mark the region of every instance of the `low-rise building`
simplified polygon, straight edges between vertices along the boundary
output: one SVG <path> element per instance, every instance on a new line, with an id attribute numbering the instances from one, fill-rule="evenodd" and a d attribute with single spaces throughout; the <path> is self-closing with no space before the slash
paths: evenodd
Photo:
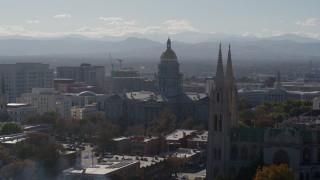
<path id="1" fill-rule="evenodd" d="M 76 106 L 71 108 L 71 112 L 72 118 L 79 119 L 89 118 L 95 116 L 97 112 L 97 109 L 96 104 L 90 104 L 92 105 L 87 105 L 82 107 L 78 107 Z"/>
<path id="2" fill-rule="evenodd" d="M 14 121 L 18 123 L 22 123 L 24 122 L 26 117 L 31 115 L 35 115 L 37 112 L 37 107 L 30 104 L 24 103 L 8 103 L 7 106 L 7 111 L 9 115 L 9 120 Z"/>
<path id="3" fill-rule="evenodd" d="M 161 151 L 161 138 L 153 136 L 135 136 L 134 138 L 133 136 L 132 147 L 132 154 L 137 155 L 150 155 L 159 154 Z"/>
<path id="4" fill-rule="evenodd" d="M 172 133 L 166 136 L 165 135 L 165 139 L 167 147 L 167 151 L 171 151 L 175 150 L 179 148 L 186 148 L 187 146 L 187 142 L 188 138 L 192 137 L 195 134 L 196 130 L 178 129 Z"/>
<path id="5" fill-rule="evenodd" d="M 132 143 L 131 137 L 123 137 L 125 136 L 121 137 L 114 138 L 111 140 L 115 143 L 114 146 L 115 147 L 114 152 L 117 154 L 121 154 L 119 155 L 125 154 L 129 154 L 131 153 L 131 149 Z"/>
<path id="6" fill-rule="evenodd" d="M 187 141 L 187 148 L 192 149 L 207 149 L 207 143 L 208 135 L 208 131 L 204 131 L 202 132 L 197 132 L 194 136 L 190 137 Z"/>
<path id="7" fill-rule="evenodd" d="M 131 160 L 111 160 L 111 159 L 106 162 L 102 164 L 99 164 L 85 168 L 71 168 L 63 171 L 63 179 L 66 180 L 82 180 L 86 179 L 95 180 L 116 179 L 129 179 L 134 177 L 138 177 L 139 173 L 140 163 L 139 161 Z"/>
<path id="8" fill-rule="evenodd" d="M 138 156 L 123 156 L 115 155 L 110 159 L 117 160 L 127 160 L 138 161 L 140 164 L 139 171 L 138 173 L 139 179 L 146 180 L 158 180 L 169 179 L 171 176 L 169 167 L 165 158 L 154 156 L 155 157 L 147 156 L 142 156 L 144 157 Z M 108 158 L 107 163 L 109 160 Z"/>

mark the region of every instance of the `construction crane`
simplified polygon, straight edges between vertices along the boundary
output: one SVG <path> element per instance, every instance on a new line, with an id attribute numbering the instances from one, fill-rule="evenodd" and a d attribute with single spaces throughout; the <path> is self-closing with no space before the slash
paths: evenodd
<path id="1" fill-rule="evenodd" d="M 120 67 L 121 70 L 122 66 L 121 68 L 123 60 L 123 59 L 117 59 L 115 60 L 119 61 Z"/>

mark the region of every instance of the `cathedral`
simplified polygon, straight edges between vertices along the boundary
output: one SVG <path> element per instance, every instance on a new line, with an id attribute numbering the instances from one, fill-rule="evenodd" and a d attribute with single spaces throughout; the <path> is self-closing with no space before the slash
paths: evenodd
<path id="1" fill-rule="evenodd" d="M 320 179 L 320 130 L 309 130 L 297 129 L 290 127 L 280 129 L 268 128 L 244 128 L 238 127 L 237 116 L 237 89 L 233 75 L 232 63 L 230 45 L 227 61 L 226 73 L 224 73 L 222 54 L 220 44 L 217 66 L 215 81 L 210 93 L 210 105 L 209 126 L 207 150 L 207 168 L 206 172 L 208 180 L 212 180 L 230 173 L 235 174 L 239 173 L 243 168 L 249 166 L 254 160 L 261 159 L 266 164 L 277 164 L 286 163 L 293 169 L 296 174 L 296 179 L 303 180 L 311 180 Z"/>
<path id="2" fill-rule="evenodd" d="M 184 92 L 182 87 L 183 81 L 183 75 L 180 71 L 180 65 L 176 54 L 171 45 L 171 40 L 168 38 L 166 48 L 160 57 L 160 62 L 158 65 L 158 71 L 155 75 L 157 86 L 156 84 L 157 89 L 155 92 L 149 91 L 140 91 L 119 93 L 108 96 L 106 102 L 106 113 L 108 121 L 126 120 L 131 126 L 140 125 L 142 124 L 147 126 L 155 117 L 160 117 L 165 110 L 169 110 L 171 114 L 175 115 L 177 120 L 184 120 L 187 118 L 192 118 L 197 121 L 207 122 L 209 115 L 209 98 L 207 94 L 203 93 Z"/>

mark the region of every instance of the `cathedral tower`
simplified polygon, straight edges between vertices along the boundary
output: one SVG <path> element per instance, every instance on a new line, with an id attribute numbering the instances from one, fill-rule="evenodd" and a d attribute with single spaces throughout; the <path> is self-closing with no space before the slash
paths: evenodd
<path id="1" fill-rule="evenodd" d="M 162 53 L 161 58 L 160 64 L 158 66 L 158 73 L 156 76 L 158 84 L 158 92 L 163 95 L 168 96 L 173 96 L 181 94 L 183 91 L 182 83 L 183 81 L 183 75 L 180 73 L 179 68 L 180 64 L 178 63 L 176 54 L 173 50 L 172 51 L 170 38 L 168 38 L 167 42 L 167 46 L 166 50 Z"/>
<path id="2" fill-rule="evenodd" d="M 231 58 L 231 51 L 229 45 L 229 51 L 227 65 L 226 75 L 224 75 L 222 58 L 221 45 L 220 43 L 215 82 L 215 86 L 212 90 L 210 94 L 210 106 L 209 129 L 208 139 L 207 156 L 207 179 L 212 180 L 219 175 L 222 175 L 229 170 L 230 154 L 230 129 L 237 126 L 236 117 L 236 87 L 234 81 Z"/>

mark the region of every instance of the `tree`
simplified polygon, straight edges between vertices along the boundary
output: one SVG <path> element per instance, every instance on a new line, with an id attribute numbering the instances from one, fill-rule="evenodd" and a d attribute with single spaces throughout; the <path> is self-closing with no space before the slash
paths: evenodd
<path id="1" fill-rule="evenodd" d="M 279 164 L 281 165 L 276 165 L 264 166 L 261 168 L 257 169 L 256 176 L 255 174 L 254 180 L 293 180 L 295 179 L 295 175 L 292 169 L 287 166 L 289 165 L 285 164 Z"/>
<path id="2" fill-rule="evenodd" d="M 14 161 L 8 165 L 2 168 L 1 172 L 2 178 L 0 175 L 0 180 L 1 178 L 6 179 L 30 179 L 30 180 L 34 179 L 38 179 L 36 174 L 36 167 L 35 163 L 29 160 L 16 160 Z"/>
<path id="3" fill-rule="evenodd" d="M 11 122 L 7 122 L 9 123 L 6 123 L 2 126 L 1 131 L 1 135 L 6 135 L 20 133 L 22 132 L 22 129 L 20 125 L 16 123 Z"/>
<path id="4" fill-rule="evenodd" d="M 9 163 L 10 159 L 11 159 L 9 150 L 4 147 L 1 145 L 0 146 L 0 167 L 5 164 Z"/>

